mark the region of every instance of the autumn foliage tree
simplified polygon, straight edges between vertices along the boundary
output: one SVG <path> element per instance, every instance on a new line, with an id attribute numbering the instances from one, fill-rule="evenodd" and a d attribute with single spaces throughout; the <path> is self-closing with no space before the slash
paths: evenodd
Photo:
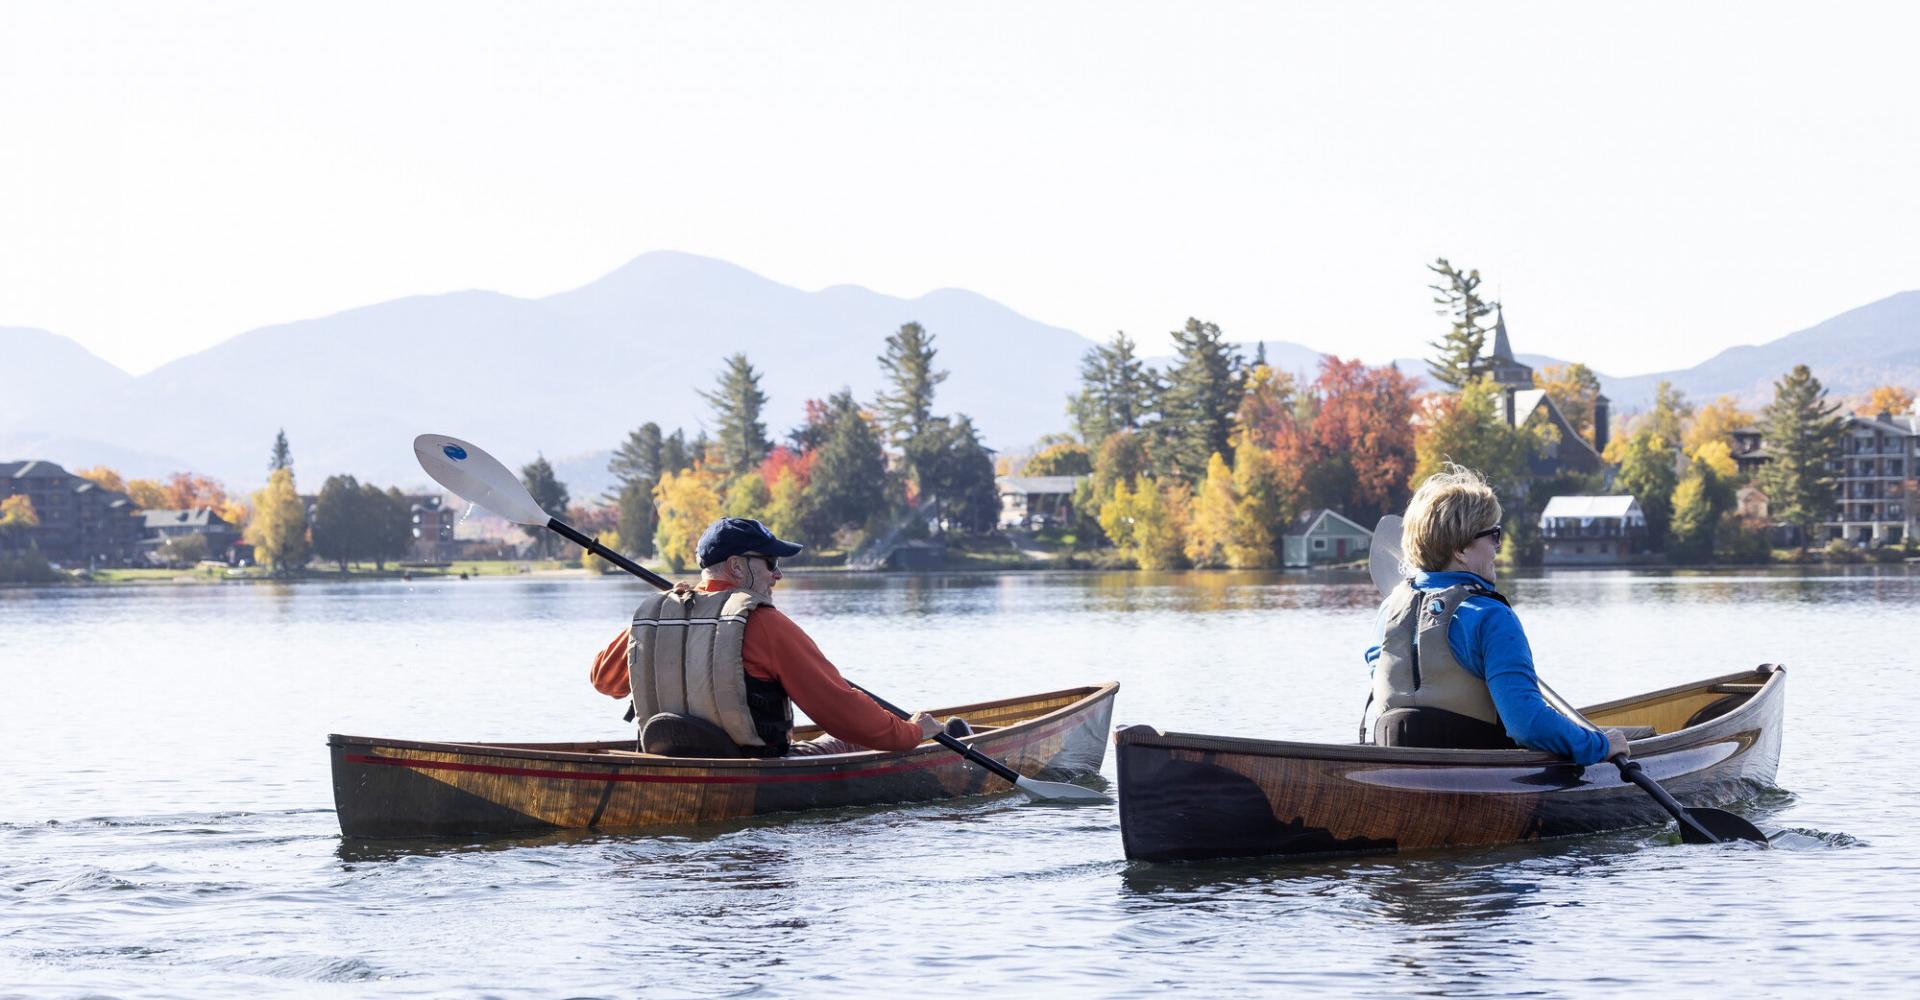
<path id="1" fill-rule="evenodd" d="M 700 536 L 710 523 L 722 516 L 722 477 L 700 464 L 688 469 L 663 475 L 654 490 L 658 519 L 654 543 L 655 552 L 676 571 L 686 571 L 697 566 L 695 547 Z"/>

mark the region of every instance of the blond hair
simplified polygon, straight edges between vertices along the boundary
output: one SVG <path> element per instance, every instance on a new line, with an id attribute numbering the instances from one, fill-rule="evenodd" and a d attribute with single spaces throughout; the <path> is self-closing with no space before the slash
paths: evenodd
<path id="1" fill-rule="evenodd" d="M 1405 513 L 1401 539 L 1405 562 L 1410 569 L 1433 572 L 1444 570 L 1456 555 L 1472 544 L 1476 535 L 1498 525 L 1502 518 L 1502 508 L 1493 490 L 1477 472 L 1448 461 L 1441 471 L 1428 477 L 1415 492 Z"/>

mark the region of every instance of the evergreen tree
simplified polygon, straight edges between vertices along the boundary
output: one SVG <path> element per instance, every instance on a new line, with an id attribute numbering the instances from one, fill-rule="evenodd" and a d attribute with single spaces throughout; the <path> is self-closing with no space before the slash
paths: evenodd
<path id="1" fill-rule="evenodd" d="M 654 499 L 655 481 L 650 478 L 636 477 L 627 481 L 620 489 L 617 500 L 618 518 L 617 533 L 632 554 L 644 558 L 652 556 L 655 552 L 654 541 L 658 525 L 657 511 Z"/>
<path id="2" fill-rule="evenodd" d="M 558 480 L 550 463 L 542 456 L 522 468 L 522 482 L 541 509 L 550 513 L 554 511 L 566 511 L 570 498 L 565 485 Z M 545 526 L 521 525 L 522 530 L 534 539 L 538 551 L 543 555 L 550 556 L 553 550 L 554 536 Z"/>
<path id="3" fill-rule="evenodd" d="M 656 423 L 648 422 L 629 433 L 610 461 L 607 470 L 615 476 L 618 489 L 635 480 L 657 481 L 662 472 L 664 442 L 661 430 Z M 623 539 L 632 537 L 622 532 Z"/>
<path id="4" fill-rule="evenodd" d="M 673 433 L 662 441 L 657 477 L 663 479 L 667 473 L 678 472 L 690 467 L 698 456 L 689 452 L 683 430 L 677 428 Z"/>
<path id="5" fill-rule="evenodd" d="M 1210 456 L 1217 452 L 1232 460 L 1234 417 L 1240 405 L 1245 381 L 1237 349 L 1227 343 L 1217 325 L 1190 318 L 1183 329 L 1171 333 L 1177 349 L 1177 362 L 1166 378 L 1166 387 L 1160 395 L 1160 421 L 1158 428 L 1163 470 L 1187 482 L 1196 482 L 1204 476 Z"/>
<path id="6" fill-rule="evenodd" d="M 755 371 L 744 353 L 737 353 L 728 358 L 715 390 L 699 393 L 713 409 L 717 424 L 720 466 L 736 474 L 744 473 L 754 468 L 769 450 L 766 428 L 760 416 L 768 397 L 759 389 L 760 374 Z"/>
<path id="7" fill-rule="evenodd" d="M 932 417 L 932 402 L 936 386 L 947 378 L 948 372 L 934 370 L 934 337 L 917 322 L 908 322 L 887 338 L 885 353 L 878 358 L 885 381 L 890 388 L 881 392 L 876 400 L 876 408 L 891 443 L 900 448 L 924 430 Z"/>
<path id="8" fill-rule="evenodd" d="M 888 481 L 885 456 L 875 429 L 861 412 L 850 391 L 845 389 L 828 399 L 828 435 L 818 450 L 810 477 L 802 527 L 815 538 L 826 540 L 842 529 L 858 527 L 887 508 Z"/>
<path id="9" fill-rule="evenodd" d="M 938 498 L 944 519 L 963 530 L 976 533 L 990 530 L 998 520 L 1000 505 L 995 483 L 994 465 L 988 450 L 982 445 L 969 417 L 961 414 L 952 420 L 936 417 L 921 435 L 909 444 L 909 458 L 920 470 L 919 487 L 923 498 Z"/>
<path id="10" fill-rule="evenodd" d="M 1828 403 L 1826 390 L 1806 365 L 1796 365 L 1788 375 L 1775 383 L 1775 397 L 1763 414 L 1763 436 L 1770 459 L 1756 474 L 1757 485 L 1767 494 L 1770 510 L 1775 519 L 1800 527 L 1803 547 L 1811 537 L 1815 525 L 1833 514 L 1836 503 L 1835 483 L 1827 463 L 1840 455 L 1845 425 L 1844 418 L 1836 416 L 1841 405 Z"/>
<path id="11" fill-rule="evenodd" d="M 269 466 L 270 473 L 281 469 L 291 468 L 293 462 L 288 442 L 283 427 L 277 434 L 272 449 Z"/>
<path id="12" fill-rule="evenodd" d="M 1439 353 L 1429 364 L 1429 372 L 1435 380 L 1456 391 L 1490 371 L 1491 365 L 1486 355 L 1486 340 L 1489 330 L 1480 322 L 1499 305 L 1482 300 L 1477 292 L 1482 280 L 1477 270 L 1462 272 L 1442 256 L 1428 266 L 1440 279 L 1429 288 L 1435 293 L 1433 301 L 1439 308 L 1437 314 L 1449 318 L 1453 326 L 1441 340 L 1429 344 Z"/>
<path id="13" fill-rule="evenodd" d="M 322 559 L 334 561 L 342 573 L 347 572 L 349 562 L 358 560 L 367 550 L 367 521 L 360 484 L 352 475 L 335 475 L 326 480 L 317 496 L 313 507 L 311 531 L 313 553 Z"/>
<path id="14" fill-rule="evenodd" d="M 411 505 L 397 487 L 390 487 L 382 494 L 370 485 L 364 489 L 375 492 L 381 513 L 371 555 L 376 564 L 376 571 L 384 571 L 384 562 L 403 560 L 411 553 L 414 539 Z M 370 496 L 370 506 L 374 502 Z"/>
<path id="15" fill-rule="evenodd" d="M 1111 343 L 1090 348 L 1083 357 L 1081 367 L 1082 390 L 1069 398 L 1069 412 L 1081 441 L 1095 447 L 1113 432 L 1140 429 L 1150 410 L 1159 383 L 1156 374 L 1136 357 L 1136 343 L 1123 332 L 1117 332 Z"/>

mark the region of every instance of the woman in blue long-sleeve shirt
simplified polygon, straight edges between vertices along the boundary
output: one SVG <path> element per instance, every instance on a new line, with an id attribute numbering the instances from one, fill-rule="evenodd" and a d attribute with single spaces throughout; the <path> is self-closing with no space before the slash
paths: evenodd
<path id="1" fill-rule="evenodd" d="M 1381 711 L 1373 729 L 1375 742 L 1387 745 L 1480 748 L 1525 747 L 1565 756 L 1582 765 L 1596 763 L 1626 749 L 1625 739 L 1615 730 L 1596 732 L 1574 722 L 1546 704 L 1523 627 L 1504 597 L 1494 589 L 1495 563 L 1501 540 L 1501 507 L 1491 488 L 1475 472 L 1454 466 L 1427 479 L 1416 492 L 1405 514 L 1402 541 L 1410 575 L 1383 602 L 1378 618 L 1380 641 L 1365 653 L 1373 672 L 1373 701 Z"/>

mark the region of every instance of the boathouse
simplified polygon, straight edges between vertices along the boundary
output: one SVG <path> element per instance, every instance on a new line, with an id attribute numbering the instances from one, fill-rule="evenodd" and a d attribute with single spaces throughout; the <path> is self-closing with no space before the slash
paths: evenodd
<path id="1" fill-rule="evenodd" d="M 1644 545 L 1647 519 L 1633 495 L 1608 496 L 1557 496 L 1550 499 L 1540 515 L 1539 525 L 1544 546 L 1543 564 L 1549 566 L 1591 566 L 1629 563 Z"/>
<path id="2" fill-rule="evenodd" d="M 1283 536 L 1283 567 L 1302 568 L 1317 565 L 1346 562 L 1366 557 L 1370 551 L 1372 531 L 1330 508 L 1309 509 L 1296 517 Z"/>

